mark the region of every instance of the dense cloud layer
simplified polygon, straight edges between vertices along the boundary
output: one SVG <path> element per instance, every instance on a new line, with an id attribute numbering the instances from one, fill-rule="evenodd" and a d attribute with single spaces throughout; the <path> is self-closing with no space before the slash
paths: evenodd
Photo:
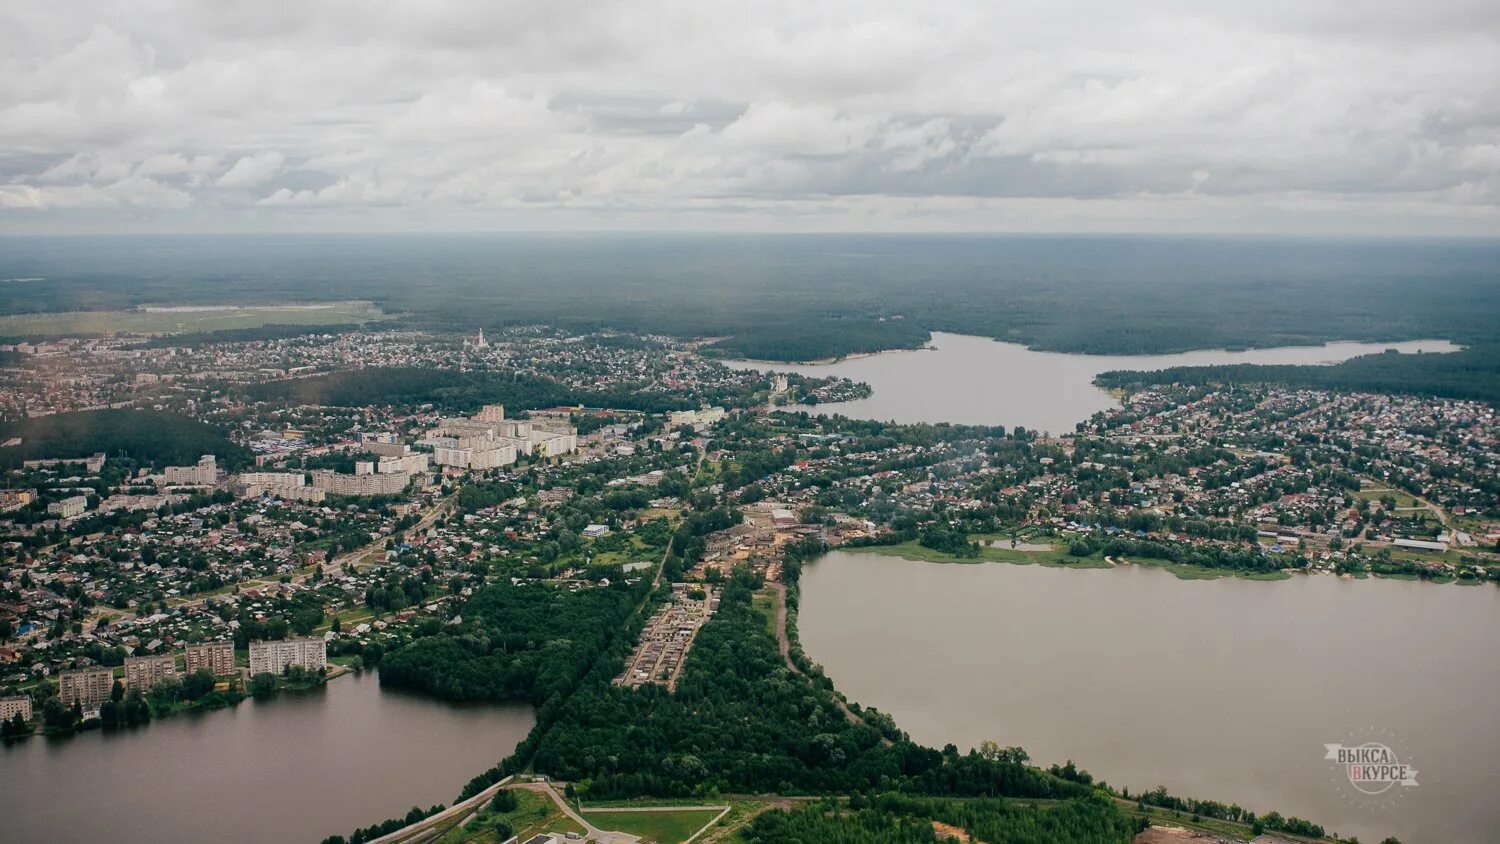
<path id="1" fill-rule="evenodd" d="M 525 2 L 5 2 L 0 30 L 0 231 L 579 228 L 977 230 L 1302 231 L 1500 234 L 1500 6 L 1491 0 L 1341 0 L 984 2 L 980 0 L 764 2 L 741 0 L 537 0 Z"/>

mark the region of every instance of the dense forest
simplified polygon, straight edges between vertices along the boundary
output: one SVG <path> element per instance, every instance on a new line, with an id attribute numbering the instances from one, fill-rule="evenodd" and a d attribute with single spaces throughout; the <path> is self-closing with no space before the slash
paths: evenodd
<path id="1" fill-rule="evenodd" d="M 762 326 L 753 332 L 740 333 L 705 347 L 706 353 L 728 357 L 740 357 L 754 360 L 811 361 L 832 357 L 876 352 L 896 348 L 919 348 L 930 340 L 930 332 L 908 321 L 851 317 L 835 319 L 796 319 Z"/>
<path id="2" fill-rule="evenodd" d="M 611 684 L 631 637 L 611 633 L 625 630 L 635 591 L 618 586 L 572 593 L 537 585 L 487 587 L 464 607 L 460 628 L 418 639 L 384 658 L 380 681 L 429 691 L 450 699 L 530 700 L 539 704 L 538 726 L 512 759 L 471 783 L 468 794 L 525 764 L 575 783 L 593 797 L 702 795 L 710 791 L 827 794 L 898 788 L 914 794 L 974 797 L 1006 796 L 1054 799 L 1086 796 L 1089 787 L 1013 761 L 922 747 L 903 739 L 891 745 L 872 727 L 847 720 L 828 686 L 811 683 L 787 669 L 763 617 L 752 606 L 750 588 L 738 578 L 726 584 L 718 615 L 699 635 L 675 694 L 651 685 L 634 692 Z"/>
<path id="3" fill-rule="evenodd" d="M 233 470 L 249 464 L 253 459 L 248 449 L 230 442 L 214 427 L 182 415 L 148 410 L 109 409 L 62 413 L 32 418 L 0 426 L 0 440 L 21 437 L 21 444 L 0 449 L 0 468 L 15 468 L 28 459 L 86 457 L 101 451 L 111 457 L 124 456 L 156 466 L 193 464 L 204 454 L 215 454 L 223 468 Z"/>
<path id="4" fill-rule="evenodd" d="M 1332 366 L 1257 365 L 1245 364 L 1172 368 L 1156 371 L 1112 371 L 1103 373 L 1095 379 L 1100 386 L 1121 388 L 1173 383 L 1194 386 L 1213 384 L 1265 384 L 1335 390 L 1410 394 L 1448 398 L 1500 402 L 1500 346 L 1487 344 L 1445 354 L 1399 354 L 1393 351 L 1357 357 Z"/>
<path id="5" fill-rule="evenodd" d="M 634 592 L 622 585 L 570 593 L 547 585 L 502 583 L 483 590 L 465 605 L 460 631 L 421 638 L 385 657 L 381 665 L 380 683 L 427 691 L 449 700 L 520 700 L 540 705 L 558 692 L 567 690 L 591 661 L 600 642 L 623 627 L 635 604 Z"/>
<path id="6" fill-rule="evenodd" d="M 915 344 L 931 330 L 975 334 L 1055 351 L 1125 354 L 1314 343 L 1338 339 L 1373 341 L 1440 337 L 1471 344 L 1491 339 L 1500 306 L 1500 247 L 1492 242 L 1367 241 L 1120 237 L 949 237 L 809 236 L 601 237 L 357 236 L 203 238 L 199 240 L 54 238 L 15 243 L 0 262 L 0 277 L 41 277 L 25 284 L 0 285 L 0 314 L 128 307 L 152 302 L 203 303 L 370 299 L 414 327 L 468 330 L 540 323 L 580 330 L 604 328 L 687 337 L 725 338 L 720 352 L 770 359 L 817 359 Z"/>
<path id="7" fill-rule="evenodd" d="M 664 395 L 629 391 L 578 391 L 546 378 L 499 372 L 469 372 L 408 367 L 379 367 L 250 385 L 245 392 L 252 400 L 289 401 L 301 404 L 357 407 L 373 405 L 432 405 L 442 412 L 471 413 L 486 404 L 499 403 L 517 411 L 565 405 L 605 406 L 619 409 L 663 412 L 688 408 L 687 401 Z"/>

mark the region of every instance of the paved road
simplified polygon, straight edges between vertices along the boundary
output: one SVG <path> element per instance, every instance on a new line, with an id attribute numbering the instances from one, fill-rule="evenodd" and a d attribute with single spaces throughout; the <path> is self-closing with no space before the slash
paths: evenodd
<path id="1" fill-rule="evenodd" d="M 513 777 L 507 777 L 478 794 L 422 821 L 371 841 L 370 844 L 414 844 L 435 839 L 446 825 L 458 818 L 477 811 L 512 781 Z"/>
<path id="2" fill-rule="evenodd" d="M 548 783 L 521 783 L 514 787 L 548 795 L 568 818 L 583 827 L 588 838 L 601 844 L 635 844 L 640 840 L 639 836 L 631 835 L 627 833 L 601 830 L 593 826 L 571 807 L 563 797 Z"/>

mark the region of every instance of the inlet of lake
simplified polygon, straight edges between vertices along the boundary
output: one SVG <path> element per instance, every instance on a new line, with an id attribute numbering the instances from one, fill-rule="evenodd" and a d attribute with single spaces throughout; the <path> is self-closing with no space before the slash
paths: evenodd
<path id="1" fill-rule="evenodd" d="M 842 376 L 872 385 L 872 396 L 849 402 L 789 408 L 901 423 L 946 422 L 961 424 L 1019 426 L 1055 434 L 1069 433 L 1096 412 L 1119 406 L 1113 396 L 1091 383 L 1099 373 L 1112 370 L 1159 370 L 1173 367 L 1231 364 L 1330 364 L 1392 348 L 1403 353 L 1439 353 L 1459 350 L 1445 339 L 1379 343 L 1337 342 L 1319 346 L 1281 347 L 1241 351 L 1205 350 L 1163 355 L 1107 356 L 1038 352 L 1021 345 L 978 337 L 934 332 L 928 349 L 886 352 L 824 364 L 786 364 L 755 361 L 723 361 L 729 367 L 792 372 L 814 377 Z"/>
<path id="2" fill-rule="evenodd" d="M 521 705 L 456 706 L 405 693 L 381 690 L 374 671 L 331 679 L 323 689 L 280 696 L 270 701 L 246 701 L 231 709 L 159 718 L 144 728 L 87 732 L 67 738 L 32 737 L 0 748 L 0 839 L 14 841 L 180 842 L 214 840 L 245 842 L 312 842 L 405 814 L 413 805 L 451 804 L 466 782 L 512 753 L 534 724 L 532 708 Z"/>
<path id="3" fill-rule="evenodd" d="M 1350 580 L 1327 575 L 1298 575 L 1284 581 L 1180 580 L 1165 570 L 1140 566 L 1079 570 L 1002 563 L 960 564 L 918 562 L 872 553 L 832 552 L 808 566 L 802 577 L 799 629 L 803 647 L 850 700 L 888 712 L 919 743 L 968 749 L 987 739 L 1025 747 L 1042 766 L 1070 759 L 1112 785 L 1136 792 L 1162 785 L 1177 794 L 1299 816 L 1372 844 L 1391 834 L 1406 842 L 1494 842 L 1500 834 L 1500 805 L 1492 797 L 1500 778 L 1500 723 L 1493 717 L 1500 683 L 1500 589 L 1378 579 Z M 1380 741 L 1417 770 L 1415 786 L 1400 786 L 1377 798 L 1362 795 L 1326 756 L 1325 744 L 1355 745 Z"/>

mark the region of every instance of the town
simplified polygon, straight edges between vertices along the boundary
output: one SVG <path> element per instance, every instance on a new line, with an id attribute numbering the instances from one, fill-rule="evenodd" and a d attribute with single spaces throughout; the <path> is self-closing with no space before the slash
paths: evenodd
<path id="1" fill-rule="evenodd" d="M 0 496 L 0 705 L 5 740 L 135 726 L 188 709 L 210 710 L 317 686 L 348 672 L 379 671 L 382 682 L 473 699 L 496 695 L 489 688 L 438 687 L 442 674 L 412 670 L 422 652 L 448 639 L 482 643 L 527 610 L 484 607 L 496 588 L 522 602 L 590 601 L 558 612 L 556 624 L 576 637 L 638 595 L 642 611 L 609 684 L 630 695 L 679 695 L 705 633 L 744 618 L 740 600 L 748 593 L 789 672 L 820 675 L 795 642 L 796 588 L 801 564 L 832 548 L 905 557 L 1073 567 L 1160 566 L 1182 577 L 1389 577 L 1441 583 L 1500 583 L 1500 424 L 1484 402 L 1255 386 L 1142 388 L 1064 436 L 980 426 L 881 423 L 782 408 L 867 396 L 865 384 L 733 370 L 673 340 L 622 335 L 572 337 L 528 327 L 485 337 L 353 332 L 175 347 L 165 338 L 64 342 L 13 349 L 4 392 L 19 430 L 0 449 L 6 472 Z M 839 705 L 843 717 L 892 741 L 903 736 L 886 715 Z M 559 404 L 578 395 L 613 404 Z"/>

